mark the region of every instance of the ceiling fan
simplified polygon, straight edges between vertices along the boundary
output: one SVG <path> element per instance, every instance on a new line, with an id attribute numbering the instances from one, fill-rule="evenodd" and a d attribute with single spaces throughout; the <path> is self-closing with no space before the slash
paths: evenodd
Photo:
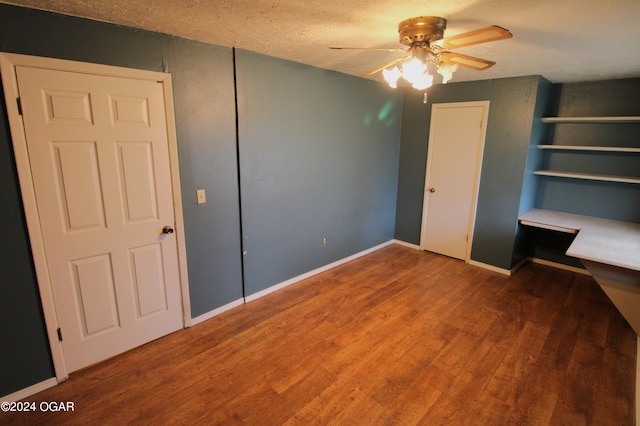
<path id="1" fill-rule="evenodd" d="M 402 56 L 387 63 L 369 72 L 364 76 L 370 76 L 382 70 L 385 80 L 393 87 L 397 87 L 397 81 L 401 77 L 409 81 L 415 89 L 425 90 L 433 84 L 433 77 L 428 72 L 428 63 L 435 64 L 438 73 L 443 76 L 443 84 L 451 79 L 453 73 L 461 66 L 469 69 L 481 71 L 493 66 L 495 62 L 449 51 L 452 49 L 511 38 L 512 34 L 508 30 L 494 25 L 444 38 L 447 20 L 441 17 L 429 16 L 421 16 L 401 21 L 398 26 L 399 40 L 407 48 L 370 48 L 348 47 L 329 47 L 334 49 L 380 50 L 402 52 Z M 404 62 L 399 69 L 396 64 Z"/>

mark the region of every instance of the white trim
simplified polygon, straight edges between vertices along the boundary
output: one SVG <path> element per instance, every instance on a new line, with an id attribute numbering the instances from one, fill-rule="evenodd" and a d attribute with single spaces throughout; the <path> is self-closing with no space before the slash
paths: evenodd
<path id="1" fill-rule="evenodd" d="M 9 124 L 13 145 L 16 167 L 19 179 L 26 221 L 30 239 L 31 248 L 43 311 L 44 318 L 56 377 L 58 381 L 65 380 L 68 376 L 61 344 L 58 339 L 57 332 L 58 324 L 55 311 L 55 307 L 44 250 L 44 245 L 40 231 L 40 224 L 30 170 L 30 165 L 26 143 L 26 137 L 19 112 L 15 101 L 19 96 L 15 67 L 17 63 L 14 56 L 0 53 L 0 74 L 2 78 Z"/>
<path id="2" fill-rule="evenodd" d="M 194 318 L 190 319 L 190 325 L 193 326 L 200 323 L 219 315 L 234 308 L 243 305 L 245 302 L 243 297 L 213 310 Z"/>
<path id="3" fill-rule="evenodd" d="M 479 267 L 485 269 L 502 274 L 502 275 L 511 276 L 515 270 L 519 268 L 519 264 L 511 270 L 497 267 L 489 264 L 487 264 L 473 260 L 468 260 L 470 261 L 466 262 L 473 266 Z"/>
<path id="4" fill-rule="evenodd" d="M 58 323 L 46 259 L 30 166 L 25 134 L 22 119 L 18 111 L 16 100 L 19 96 L 15 66 L 25 66 L 29 67 L 152 81 L 162 83 L 165 96 L 165 110 L 167 125 L 167 133 L 171 167 L 171 176 L 174 200 L 174 212 L 177 229 L 184 229 L 181 196 L 177 160 L 177 145 L 171 81 L 170 74 L 158 72 L 40 57 L 0 52 L 0 73 L 5 94 L 5 100 L 15 159 L 29 236 L 48 339 L 57 381 L 62 381 L 69 377 L 61 344 L 57 335 Z M 190 305 L 186 259 L 186 247 L 183 232 L 177 232 L 178 263 L 180 272 L 182 302 L 184 313 L 183 322 L 185 326 L 190 325 Z"/>
<path id="5" fill-rule="evenodd" d="M 559 269 L 565 270 L 585 275 L 591 275 L 588 270 L 564 264 L 543 259 L 537 258 L 528 258 L 528 260 L 534 263 L 553 267 Z"/>
<path id="6" fill-rule="evenodd" d="M 169 157 L 174 206 L 174 228 L 177 229 L 176 236 L 179 276 L 181 288 L 183 315 L 183 325 L 186 327 L 192 325 L 187 262 L 184 220 L 182 205 L 181 185 L 179 171 L 179 165 L 173 94 L 171 74 L 162 74 L 166 77 L 162 80 L 163 85 L 167 131 Z"/>
<path id="7" fill-rule="evenodd" d="M 636 122 L 640 121 L 640 116 L 592 116 L 590 117 L 542 117 L 541 121 L 545 123 L 613 123 L 632 122 Z"/>
<path id="8" fill-rule="evenodd" d="M 568 271 L 586 275 L 592 275 L 585 269 L 576 267 L 542 259 L 530 257 L 525 258 L 511 269 L 505 269 L 473 260 L 467 262 L 472 265 L 503 274 L 504 275 L 511 276 L 526 263 L 530 262 Z"/>
<path id="9" fill-rule="evenodd" d="M 277 284 L 245 297 L 245 302 L 248 303 L 281 289 L 313 276 L 331 269 L 381 249 L 394 243 L 394 240 L 390 240 L 386 242 L 350 256 L 326 265 Z"/>
<path id="10" fill-rule="evenodd" d="M 464 107 L 484 107 L 484 114 L 482 120 L 482 125 L 483 131 L 481 136 L 479 152 L 476 161 L 476 168 L 474 176 L 474 190 L 472 195 L 470 216 L 467 231 L 468 238 L 464 262 L 471 263 L 471 252 L 475 227 L 475 221 L 477 210 L 477 205 L 481 174 L 488 123 L 490 101 L 485 101 L 460 102 L 446 103 L 437 103 L 432 105 L 431 117 L 428 144 L 429 146 L 434 139 L 435 128 L 433 120 L 437 108 Z M 423 195 L 423 203 L 421 227 L 420 240 L 420 248 L 426 251 L 426 230 L 428 203 L 429 198 L 426 193 L 429 186 L 433 148 L 428 146 L 428 150 Z"/>
<path id="11" fill-rule="evenodd" d="M 395 244 L 403 246 L 417 250 L 421 250 L 421 247 L 418 245 L 395 239 L 391 241 Z"/>
<path id="12" fill-rule="evenodd" d="M 97 75 L 107 75 L 113 77 L 163 82 L 170 74 L 154 71 L 91 63 L 52 58 L 0 52 L 0 57 L 5 58 L 12 66 L 24 66 L 34 68 L 47 69 Z"/>
<path id="13" fill-rule="evenodd" d="M 563 227 L 546 223 L 537 222 L 531 221 L 524 219 L 519 219 L 519 223 L 522 225 L 534 227 L 544 229 L 555 231 L 563 233 L 574 234 L 574 235 L 578 233 L 579 229 Z"/>
<path id="14" fill-rule="evenodd" d="M 22 389 L 11 394 L 0 397 L 0 401 L 7 402 L 16 402 L 48 389 L 57 386 L 58 382 L 55 378 L 51 378 Z"/>

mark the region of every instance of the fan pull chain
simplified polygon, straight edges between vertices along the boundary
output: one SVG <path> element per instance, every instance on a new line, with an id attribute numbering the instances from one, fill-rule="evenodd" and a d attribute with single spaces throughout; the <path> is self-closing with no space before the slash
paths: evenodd
<path id="1" fill-rule="evenodd" d="M 426 104 L 427 102 L 427 91 L 425 90 L 423 98 L 423 103 Z"/>

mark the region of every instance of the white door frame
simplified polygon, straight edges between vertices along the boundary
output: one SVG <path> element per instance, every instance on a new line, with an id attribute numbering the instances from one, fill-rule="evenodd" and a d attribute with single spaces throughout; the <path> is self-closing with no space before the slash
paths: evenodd
<path id="1" fill-rule="evenodd" d="M 19 93 L 16 74 L 16 66 L 22 66 L 80 73 L 160 82 L 163 86 L 172 188 L 173 192 L 176 235 L 178 254 L 179 276 L 181 290 L 184 326 L 191 326 L 191 318 L 183 219 L 178 163 L 178 157 L 171 78 L 170 74 L 158 72 L 48 58 L 6 53 L 0 52 L 0 68 L 16 164 L 31 247 L 45 322 L 56 378 L 60 382 L 68 377 L 62 346 L 58 338 L 58 324 L 51 283 L 46 260 L 40 220 L 38 213 L 23 121 L 18 108 Z"/>
<path id="2" fill-rule="evenodd" d="M 435 128 L 434 124 L 435 112 L 437 108 L 458 107 L 484 107 L 484 115 L 482 121 L 482 127 L 483 131 L 480 143 L 480 148 L 475 167 L 474 182 L 470 216 L 468 227 L 468 240 L 465 257 L 465 263 L 469 263 L 472 246 L 478 195 L 485 143 L 490 101 L 485 101 L 462 102 L 446 103 L 434 103 L 432 106 L 428 146 L 428 151 L 423 196 L 423 204 L 420 243 L 420 249 L 425 250 L 427 215 L 429 198 L 427 192 L 429 187 L 432 157 L 433 150 L 430 146 L 435 136 Z"/>

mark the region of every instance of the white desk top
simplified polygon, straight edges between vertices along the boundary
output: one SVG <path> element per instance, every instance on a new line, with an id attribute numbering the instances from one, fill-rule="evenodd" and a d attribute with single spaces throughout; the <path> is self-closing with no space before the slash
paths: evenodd
<path id="1" fill-rule="evenodd" d="M 579 232 L 567 251 L 566 255 L 629 269 L 640 271 L 640 223 L 624 222 L 547 210 L 533 209 L 519 217 L 522 224 L 565 232 Z"/>

